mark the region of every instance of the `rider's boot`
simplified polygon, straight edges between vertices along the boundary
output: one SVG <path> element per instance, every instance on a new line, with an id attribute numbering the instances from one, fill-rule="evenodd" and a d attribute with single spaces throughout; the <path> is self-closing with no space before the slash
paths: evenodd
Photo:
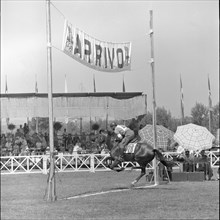
<path id="1" fill-rule="evenodd" d="M 124 160 L 124 148 L 121 148 L 120 150 L 120 154 L 117 159 L 118 161 L 123 162 Z"/>

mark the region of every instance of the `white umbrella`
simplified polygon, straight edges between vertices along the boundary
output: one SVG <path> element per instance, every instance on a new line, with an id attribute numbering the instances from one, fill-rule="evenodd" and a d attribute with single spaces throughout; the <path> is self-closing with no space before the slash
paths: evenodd
<path id="1" fill-rule="evenodd" d="M 190 123 L 190 124 L 179 126 L 178 125 L 177 130 L 175 134 L 174 135 L 174 140 L 178 142 L 178 144 L 182 146 L 185 150 L 194 151 L 199 151 L 208 149 L 212 148 L 212 144 L 215 138 L 208 130 L 207 128 Z"/>

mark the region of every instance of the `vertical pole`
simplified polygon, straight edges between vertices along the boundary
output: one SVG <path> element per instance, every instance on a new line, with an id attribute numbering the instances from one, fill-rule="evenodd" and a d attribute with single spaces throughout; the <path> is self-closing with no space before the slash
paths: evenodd
<path id="1" fill-rule="evenodd" d="M 106 100 L 107 99 L 106 114 L 106 130 L 108 130 L 108 118 L 109 104 L 109 99 L 107 96 Z"/>
<path id="2" fill-rule="evenodd" d="M 154 59 L 154 54 L 153 29 L 153 10 L 150 10 L 150 30 L 151 48 L 151 62 L 150 60 L 151 65 L 152 75 L 152 101 L 153 115 L 152 113 L 153 119 L 153 131 L 154 149 L 158 148 L 157 147 L 157 143 L 156 118 L 156 107 L 155 90 L 155 76 Z M 153 161 L 154 173 L 154 177 L 155 185 L 158 185 L 158 180 L 157 163 L 156 159 L 155 157 Z"/>
<path id="3" fill-rule="evenodd" d="M 89 134 L 91 134 L 91 126 L 92 122 L 91 119 L 92 121 L 91 116 L 91 98 L 90 96 L 89 103 L 90 116 L 89 123 Z"/>
<path id="4" fill-rule="evenodd" d="M 80 137 L 82 137 L 82 118 L 80 118 Z"/>
<path id="5" fill-rule="evenodd" d="M 212 134 L 212 112 L 210 106 L 209 109 L 209 130 Z"/>
<path id="6" fill-rule="evenodd" d="M 40 118 L 36 117 L 36 129 L 35 127 L 36 133 L 39 133 L 39 128 L 38 130 L 39 126 L 39 119 Z"/>
<path id="7" fill-rule="evenodd" d="M 5 94 L 7 94 L 7 101 L 9 102 L 8 92 L 7 79 L 7 74 L 5 77 Z M 8 128 L 8 127 L 10 119 L 8 116 L 6 119 L 7 130 Z"/>
<path id="8" fill-rule="evenodd" d="M 209 131 L 212 132 L 212 102 L 211 93 L 211 89 L 209 75 L 208 76 L 208 94 L 209 92 L 208 97 L 209 101 L 208 99 L 209 103 Z"/>
<path id="9" fill-rule="evenodd" d="M 145 111 L 147 115 L 147 94 L 144 94 L 145 100 Z"/>
<path id="10" fill-rule="evenodd" d="M 37 110 L 37 95 L 38 91 L 37 82 L 37 76 L 35 73 L 35 107 Z M 39 133 L 39 128 L 38 130 L 39 126 L 39 119 L 37 115 L 36 120 L 36 125 L 35 129 L 36 133 Z M 38 115 L 38 112 L 37 113 Z"/>
<path id="11" fill-rule="evenodd" d="M 51 38 L 51 25 L 50 6 L 50 0 L 46 0 L 46 8 L 47 28 L 47 64 L 48 84 L 48 97 L 49 117 L 49 130 L 50 150 L 50 166 L 48 183 L 47 192 L 47 201 L 55 201 L 56 199 L 55 180 L 55 176 L 54 157 L 54 142 L 53 123 L 53 109 L 52 90 L 52 57 Z"/>
<path id="12" fill-rule="evenodd" d="M 90 124 L 89 129 L 90 127 L 89 133 L 91 133 L 92 122 L 91 115 L 90 116 Z M 91 113 L 90 112 L 90 114 L 91 114 Z"/>
<path id="13" fill-rule="evenodd" d="M 183 92 L 183 88 L 181 76 L 180 74 L 180 102 L 181 116 L 181 125 L 185 124 L 184 123 L 184 101 Z"/>

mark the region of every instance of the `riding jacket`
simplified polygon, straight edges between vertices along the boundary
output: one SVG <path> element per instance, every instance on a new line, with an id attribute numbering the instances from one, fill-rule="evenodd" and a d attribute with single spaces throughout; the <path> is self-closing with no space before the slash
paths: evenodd
<path id="1" fill-rule="evenodd" d="M 126 132 L 126 131 L 130 130 L 130 129 L 123 125 L 118 125 L 116 126 L 114 131 L 116 135 L 120 138 L 124 137 Z"/>
<path id="2" fill-rule="evenodd" d="M 123 148 L 135 137 L 134 131 L 127 127 L 123 125 L 118 125 L 116 126 L 114 131 L 117 136 L 121 139 L 122 139 L 120 143 L 120 147 Z"/>

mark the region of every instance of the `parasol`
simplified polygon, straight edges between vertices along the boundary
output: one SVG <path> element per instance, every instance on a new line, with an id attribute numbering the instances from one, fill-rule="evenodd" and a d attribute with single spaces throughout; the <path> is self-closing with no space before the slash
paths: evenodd
<path id="1" fill-rule="evenodd" d="M 169 147 L 171 145 L 175 142 L 173 138 L 174 134 L 175 133 L 161 125 L 157 125 L 156 127 L 157 137 L 157 146 L 158 150 L 160 148 L 166 151 Z M 139 131 L 139 135 L 141 139 L 141 141 L 145 141 L 146 142 L 152 146 L 153 146 L 154 142 L 153 137 L 153 125 L 147 125 L 140 130 Z"/>
<path id="2" fill-rule="evenodd" d="M 174 135 L 174 140 L 178 142 L 178 144 L 184 148 L 185 150 L 194 151 L 199 151 L 208 149 L 212 148 L 212 144 L 215 138 L 214 135 L 211 134 L 206 127 L 201 126 L 190 123 L 191 124 L 181 125 L 183 126 L 178 126 L 177 129 L 176 133 Z"/>

